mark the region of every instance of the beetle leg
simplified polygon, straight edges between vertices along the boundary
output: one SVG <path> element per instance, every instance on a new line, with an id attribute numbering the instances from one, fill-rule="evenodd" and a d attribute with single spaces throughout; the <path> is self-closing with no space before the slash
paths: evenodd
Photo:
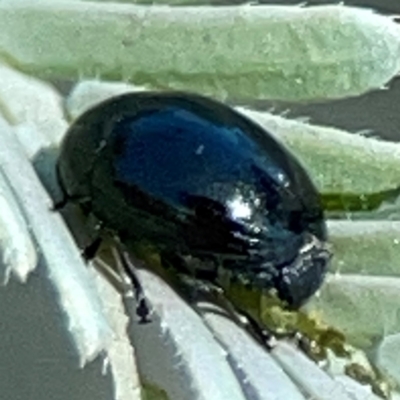
<path id="1" fill-rule="evenodd" d="M 86 262 L 87 261 L 92 260 L 96 255 L 100 247 L 103 240 L 100 236 L 99 236 L 81 251 L 82 255 Z"/>
<path id="2" fill-rule="evenodd" d="M 150 310 L 148 305 L 146 299 L 143 288 L 138 277 L 135 272 L 135 267 L 133 263 L 129 253 L 126 249 L 122 244 L 118 238 L 115 238 L 115 246 L 113 249 L 113 253 L 117 264 L 117 268 L 128 276 L 129 280 L 133 287 L 134 291 L 135 298 L 137 303 L 136 309 L 136 313 L 139 318 L 139 323 L 142 324 L 146 323 L 151 322 L 150 317 Z"/>
<path id="3" fill-rule="evenodd" d="M 91 204 L 91 199 L 88 197 L 82 197 L 81 195 L 71 196 L 64 194 L 62 199 L 53 203 L 52 210 L 54 211 L 58 211 L 62 210 L 70 203 L 76 203 L 84 207 L 85 208 L 90 202 Z"/>
<path id="4" fill-rule="evenodd" d="M 221 314 L 231 319 L 238 325 L 244 329 L 259 343 L 268 350 L 273 349 L 275 337 L 273 333 L 261 326 L 249 315 L 237 309 L 226 297 L 223 290 L 218 285 L 180 273 L 182 274 L 177 274 L 179 281 L 179 290 L 184 296 L 184 298 L 189 299 L 191 304 L 200 315 L 204 314 L 208 309 L 206 304 L 209 303 L 216 305 L 221 310 Z M 213 306 L 211 312 L 218 312 Z"/>
<path id="5" fill-rule="evenodd" d="M 220 309 L 222 314 L 233 320 L 237 324 L 247 331 L 252 337 L 269 350 L 271 350 L 273 346 L 274 337 L 273 333 L 262 327 L 252 318 L 247 314 L 237 309 L 225 295 L 224 291 L 218 284 L 213 282 L 216 278 L 216 268 L 211 266 L 216 264 L 210 259 L 210 265 L 205 269 L 199 268 L 204 261 L 181 256 L 175 253 L 163 253 L 162 258 L 163 262 L 179 271 L 175 276 L 178 282 L 175 282 L 175 288 L 195 309 L 200 315 L 207 311 L 206 303 L 210 303 L 215 305 Z M 213 312 L 218 312 L 213 306 Z"/>

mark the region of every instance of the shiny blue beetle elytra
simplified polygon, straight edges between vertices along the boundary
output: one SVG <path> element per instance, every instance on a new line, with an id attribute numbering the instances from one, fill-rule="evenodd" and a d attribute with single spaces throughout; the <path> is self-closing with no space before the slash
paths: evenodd
<path id="1" fill-rule="evenodd" d="M 195 272 L 188 264 L 187 273 L 194 274 L 218 285 L 221 276 L 254 288 L 273 290 L 291 307 L 298 307 L 321 286 L 330 256 L 326 246 L 326 227 L 318 192 L 301 164 L 286 148 L 256 123 L 224 104 L 202 96 L 186 93 L 139 92 L 122 95 L 108 100 L 87 111 L 72 124 L 62 144 L 57 167 L 59 179 L 66 199 L 84 204 L 106 228 L 116 233 L 122 242 L 126 240 L 144 240 L 155 245 L 163 257 L 173 256 L 183 260 L 196 260 Z"/>

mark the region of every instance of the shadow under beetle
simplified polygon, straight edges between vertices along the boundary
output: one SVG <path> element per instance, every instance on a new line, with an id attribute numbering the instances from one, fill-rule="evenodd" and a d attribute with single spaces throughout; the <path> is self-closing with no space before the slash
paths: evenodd
<path id="1" fill-rule="evenodd" d="M 63 203 L 76 202 L 98 219 L 102 226 L 116 235 L 120 246 L 128 240 L 149 242 L 155 246 L 164 260 L 170 260 L 180 273 L 219 286 L 228 281 L 267 291 L 273 290 L 289 307 L 297 308 L 319 288 L 325 275 L 330 254 L 326 247 L 326 227 L 319 194 L 302 165 L 283 145 L 257 124 L 226 105 L 202 96 L 186 93 L 139 92 L 122 95 L 108 100 L 88 110 L 73 123 L 63 140 L 57 165 L 58 178 L 64 194 Z M 126 269 L 133 274 L 127 260 Z M 133 282 L 139 291 L 140 282 Z"/>

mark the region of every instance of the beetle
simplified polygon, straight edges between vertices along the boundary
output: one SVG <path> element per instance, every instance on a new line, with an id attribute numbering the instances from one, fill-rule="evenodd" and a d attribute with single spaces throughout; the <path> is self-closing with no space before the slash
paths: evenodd
<path id="1" fill-rule="evenodd" d="M 137 92 L 116 96 L 91 108 L 73 122 L 61 145 L 57 166 L 57 174 L 64 198 L 61 203 L 74 202 L 95 216 L 105 228 L 115 233 L 120 242 L 144 240 L 155 245 L 163 259 L 173 261 L 181 273 L 218 285 L 224 282 L 237 282 L 246 286 L 276 293 L 289 307 L 298 308 L 321 286 L 331 256 L 326 246 L 327 230 L 319 193 L 298 159 L 266 130 L 226 104 L 194 93 L 174 92 Z"/>

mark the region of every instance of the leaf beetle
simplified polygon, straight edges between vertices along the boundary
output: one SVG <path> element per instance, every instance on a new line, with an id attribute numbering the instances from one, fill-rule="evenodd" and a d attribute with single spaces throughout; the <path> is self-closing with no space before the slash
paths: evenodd
<path id="1" fill-rule="evenodd" d="M 57 174 L 64 196 L 63 203 L 76 202 L 90 212 L 108 229 L 116 233 L 121 243 L 127 240 L 145 240 L 155 245 L 163 257 L 177 257 L 182 260 L 179 271 L 216 284 L 225 279 L 263 290 L 273 290 L 289 307 L 298 308 L 321 286 L 331 254 L 326 248 L 327 232 L 319 194 L 304 168 L 294 155 L 269 133 L 256 123 L 223 103 L 196 94 L 179 92 L 140 92 L 121 95 L 105 101 L 88 110 L 72 124 L 62 143 L 57 164 Z"/>

